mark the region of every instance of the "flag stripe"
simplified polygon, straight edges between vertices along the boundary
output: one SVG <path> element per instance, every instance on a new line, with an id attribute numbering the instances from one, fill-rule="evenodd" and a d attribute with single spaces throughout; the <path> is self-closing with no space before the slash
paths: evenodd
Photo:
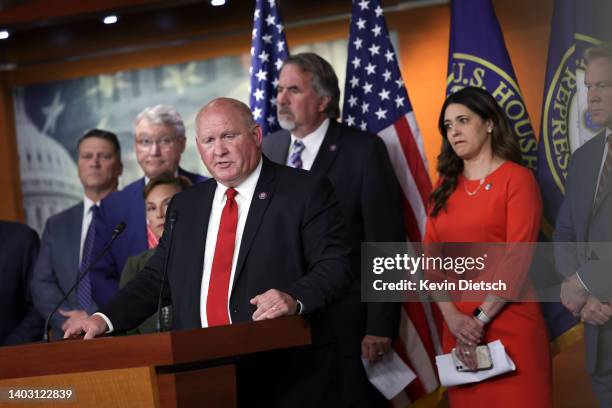
<path id="1" fill-rule="evenodd" d="M 408 239 L 412 242 L 419 242 L 422 238 L 422 234 L 420 229 L 419 231 L 419 223 L 418 223 L 411 205 L 407 198 L 404 196 L 402 200 L 403 211 L 404 217 L 404 228 L 406 232 Z"/>
<path id="2" fill-rule="evenodd" d="M 406 136 L 400 139 L 400 143 L 412 175 L 416 182 L 416 185 L 419 191 L 422 202 L 425 204 L 427 200 L 432 188 L 428 172 L 425 166 L 424 159 L 416 144 L 412 130 L 408 123 L 406 116 L 404 116 L 394 123 L 396 131 L 398 135 L 404 135 Z"/>
<path id="3" fill-rule="evenodd" d="M 429 333 L 427 317 L 425 316 L 425 312 L 421 304 L 416 302 L 408 302 L 403 305 L 404 310 L 409 317 L 418 332 L 422 334 L 420 338 L 430 358 L 434 361 L 435 355 L 434 347 L 431 335 L 425 335 Z"/>
<path id="4" fill-rule="evenodd" d="M 405 198 L 407 199 L 414 215 L 406 214 L 406 218 L 412 218 L 418 226 L 419 233 L 417 237 L 413 234 L 409 234 L 411 240 L 416 241 L 420 241 L 425 231 L 426 211 L 425 204 L 420 191 L 423 187 L 419 188 L 413 174 L 410 170 L 409 162 L 402 145 L 401 139 L 403 139 L 397 131 L 395 126 L 393 124 L 379 132 L 379 136 L 383 139 L 387 148 L 391 161 Z M 431 182 L 427 179 L 426 184 L 430 185 L 429 189 L 431 190 Z M 420 159 L 420 155 L 415 158 L 410 158 L 414 161 Z"/>
<path id="5" fill-rule="evenodd" d="M 343 123 L 378 135 L 384 142 L 402 192 L 402 204 L 404 211 L 406 235 L 413 241 L 421 241 L 425 230 L 426 202 L 431 189 L 424 146 L 401 74 L 394 48 L 390 40 L 384 13 L 379 0 L 353 1 L 352 10 L 343 112 Z M 419 303 L 401 308 L 400 327 L 400 340 L 396 345 L 399 356 L 413 369 L 417 376 L 394 401 L 394 405 L 401 401 L 415 401 L 439 387 L 434 367 L 433 357 L 439 343 L 438 336 L 431 336 L 437 329 L 434 320 Z"/>

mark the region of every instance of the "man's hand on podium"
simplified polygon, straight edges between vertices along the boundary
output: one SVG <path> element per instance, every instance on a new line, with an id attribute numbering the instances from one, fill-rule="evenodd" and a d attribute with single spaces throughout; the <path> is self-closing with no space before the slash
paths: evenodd
<path id="1" fill-rule="evenodd" d="M 78 337 L 84 334 L 84 340 L 91 339 L 107 331 L 108 328 L 106 323 L 101 316 L 95 314 L 84 319 L 75 320 L 68 324 L 65 330 L 64 337 L 65 339 Z"/>
<path id="2" fill-rule="evenodd" d="M 64 331 L 69 327 L 75 324 L 78 320 L 85 319 L 89 316 L 86 311 L 82 310 L 65 310 L 59 309 L 59 313 L 67 318 L 62 326 L 62 330 Z"/>
<path id="3" fill-rule="evenodd" d="M 278 318 L 278 317 L 295 315 L 297 311 L 297 301 L 288 294 L 275 289 L 271 289 L 261 294 L 256 296 L 250 300 L 250 303 L 256 306 L 257 308 L 252 317 L 254 321 Z"/>

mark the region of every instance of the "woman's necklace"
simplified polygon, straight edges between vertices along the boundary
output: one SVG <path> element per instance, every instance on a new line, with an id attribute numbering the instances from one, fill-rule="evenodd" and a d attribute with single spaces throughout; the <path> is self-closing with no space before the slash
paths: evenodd
<path id="1" fill-rule="evenodd" d="M 477 194 L 481 188 L 485 183 L 486 177 L 488 177 L 492 171 L 493 165 L 491 164 L 488 171 L 485 176 L 481 178 L 479 184 L 475 190 L 473 191 L 469 191 L 467 187 L 467 183 L 465 181 L 464 183 L 464 187 L 465 191 L 468 196 L 473 196 Z M 485 185 L 485 190 L 490 190 L 492 186 L 492 185 L 491 181 Z"/>

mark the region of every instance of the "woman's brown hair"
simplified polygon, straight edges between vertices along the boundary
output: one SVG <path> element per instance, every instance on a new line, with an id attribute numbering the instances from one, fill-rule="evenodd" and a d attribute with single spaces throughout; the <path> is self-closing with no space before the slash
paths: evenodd
<path id="1" fill-rule="evenodd" d="M 429 203 L 431 207 L 430 216 L 436 217 L 442 209 L 446 210 L 446 202 L 457 186 L 458 177 L 464 167 L 463 160 L 457 155 L 448 141 L 446 127 L 444 123 L 445 111 L 450 104 L 460 104 L 471 110 L 483 120 L 491 120 L 493 124 L 491 135 L 491 145 L 494 156 L 521 164 L 521 153 L 518 143 L 505 115 L 495 99 L 486 91 L 480 88 L 472 87 L 467 87 L 448 96 L 441 109 L 438 122 L 438 128 L 443 138 L 441 151 L 438 157 L 437 170 L 441 179 L 440 185 L 430 194 Z"/>

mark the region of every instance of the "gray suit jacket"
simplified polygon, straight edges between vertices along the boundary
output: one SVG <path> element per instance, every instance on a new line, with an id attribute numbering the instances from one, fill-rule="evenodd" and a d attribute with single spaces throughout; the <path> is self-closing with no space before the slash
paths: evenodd
<path id="1" fill-rule="evenodd" d="M 46 319 L 56 305 L 75 283 L 78 277 L 80 244 L 83 212 L 83 202 L 49 218 L 46 223 L 42 238 L 40 253 L 35 266 L 31 284 L 34 304 L 41 316 Z M 53 337 L 58 338 L 64 334 L 60 327 L 66 318 L 56 312 L 51 321 Z M 78 309 L 77 291 L 73 291 L 68 300 L 63 303 L 60 308 L 66 310 Z M 99 307 L 93 303 L 91 310 L 86 311 L 92 314 Z"/>
<path id="2" fill-rule="evenodd" d="M 609 188 L 598 208 L 593 209 L 593 201 L 598 181 L 605 140 L 605 132 L 601 132 L 578 149 L 572 156 L 565 187 L 566 193 L 557 218 L 554 239 L 557 244 L 555 249 L 556 265 L 562 275 L 569 276 L 577 272 L 591 294 L 603 301 L 612 301 L 612 195 Z M 602 326 L 585 325 L 585 339 L 587 351 L 587 369 L 591 372 L 601 369 L 612 369 L 612 319 Z"/>

